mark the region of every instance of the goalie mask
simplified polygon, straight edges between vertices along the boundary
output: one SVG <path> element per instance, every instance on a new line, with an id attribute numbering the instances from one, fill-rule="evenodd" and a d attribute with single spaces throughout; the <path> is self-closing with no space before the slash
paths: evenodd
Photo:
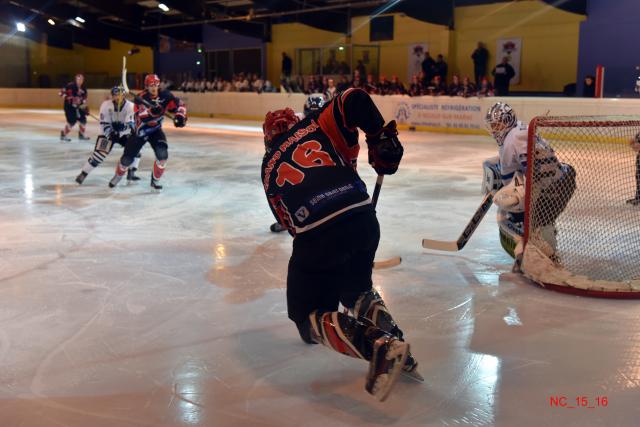
<path id="1" fill-rule="evenodd" d="M 324 96 L 321 94 L 311 94 L 305 103 L 303 112 L 305 117 L 309 116 L 311 114 L 320 110 L 324 106 L 325 102 Z"/>
<path id="2" fill-rule="evenodd" d="M 111 97 L 115 107 L 116 107 L 117 112 L 121 110 L 124 104 L 125 99 L 125 95 L 124 88 L 121 86 L 114 86 L 111 90 Z"/>
<path id="3" fill-rule="evenodd" d="M 291 108 L 284 108 L 286 109 L 277 110 L 273 112 L 268 112 L 265 117 L 265 120 L 263 124 L 263 131 L 264 135 L 265 149 L 269 150 L 271 144 L 274 139 L 283 133 L 286 132 L 298 123 L 299 119 Z"/>
<path id="4" fill-rule="evenodd" d="M 510 130 L 517 126 L 517 118 L 515 113 L 512 108 L 507 103 L 497 102 L 487 111 L 485 118 L 485 124 L 490 132 L 496 140 L 498 146 L 502 146 L 503 143 L 506 136 Z"/>

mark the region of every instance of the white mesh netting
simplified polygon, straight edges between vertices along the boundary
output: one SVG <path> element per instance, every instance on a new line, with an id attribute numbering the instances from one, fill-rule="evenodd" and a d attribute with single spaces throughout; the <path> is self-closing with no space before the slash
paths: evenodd
<path id="1" fill-rule="evenodd" d="M 537 118 L 532 121 L 529 142 L 527 193 L 527 237 L 522 267 L 524 274 L 542 284 L 551 284 L 595 291 L 613 291 L 640 292 L 640 206 L 626 203 L 640 192 L 638 172 L 640 157 L 629 145 L 640 130 L 640 117 L 586 117 L 549 117 Z"/>

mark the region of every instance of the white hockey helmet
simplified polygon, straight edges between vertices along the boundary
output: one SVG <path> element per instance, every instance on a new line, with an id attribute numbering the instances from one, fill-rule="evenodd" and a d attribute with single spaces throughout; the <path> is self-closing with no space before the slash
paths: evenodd
<path id="1" fill-rule="evenodd" d="M 501 147 L 507 134 L 510 130 L 517 126 L 517 118 L 515 113 L 511 106 L 502 102 L 496 102 L 487 112 L 485 118 L 485 123 L 489 131 L 496 140 L 497 144 Z"/>

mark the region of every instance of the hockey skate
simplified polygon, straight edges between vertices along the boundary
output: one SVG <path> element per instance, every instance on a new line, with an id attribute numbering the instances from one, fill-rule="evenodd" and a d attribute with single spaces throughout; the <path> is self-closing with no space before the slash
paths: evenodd
<path id="1" fill-rule="evenodd" d="M 136 169 L 138 168 L 130 167 L 127 172 L 127 181 L 131 182 L 132 181 L 138 181 L 141 179 L 134 173 L 138 170 Z"/>
<path id="2" fill-rule="evenodd" d="M 632 206 L 636 206 L 640 205 L 640 194 L 639 194 L 635 197 L 626 201 L 626 203 L 632 205 Z"/>
<path id="3" fill-rule="evenodd" d="M 286 230 L 286 228 L 279 223 L 277 222 L 275 223 L 273 223 L 270 227 L 270 231 L 276 233 L 278 233 Z"/>
<path id="4" fill-rule="evenodd" d="M 369 366 L 369 370 L 365 387 L 366 391 L 382 402 L 388 397 L 396 381 L 398 376 L 406 362 L 409 352 L 410 347 L 408 343 L 386 336 L 378 338 L 375 342 L 372 355 Z"/>
<path id="5" fill-rule="evenodd" d="M 121 180 L 123 176 L 121 175 L 115 174 L 108 184 L 110 188 L 114 188 Z"/>
<path id="6" fill-rule="evenodd" d="M 69 142 L 72 140 L 69 137 L 68 138 L 64 132 L 65 131 L 60 131 L 60 141 L 63 142 Z"/>
<path id="7" fill-rule="evenodd" d="M 84 134 L 79 132 L 78 135 L 78 140 L 82 141 L 89 140 L 91 139 L 85 135 Z"/>
<path id="8" fill-rule="evenodd" d="M 363 317 L 381 329 L 397 337 L 400 341 L 404 341 L 403 332 L 397 325 L 377 291 L 373 289 L 360 295 L 353 310 L 354 317 L 358 318 Z M 425 378 L 417 371 L 418 363 L 411 353 L 408 353 L 406 360 L 401 372 L 404 376 L 418 381 L 423 382 Z"/>
<path id="9" fill-rule="evenodd" d="M 81 171 L 79 175 L 75 178 L 76 183 L 80 185 L 82 184 L 85 179 L 88 175 L 86 172 L 82 171 Z"/>
<path id="10" fill-rule="evenodd" d="M 150 185 L 153 189 L 158 190 L 162 190 L 163 188 L 164 187 L 160 184 L 159 180 L 157 180 L 153 177 L 153 173 L 151 177 L 151 181 Z"/>

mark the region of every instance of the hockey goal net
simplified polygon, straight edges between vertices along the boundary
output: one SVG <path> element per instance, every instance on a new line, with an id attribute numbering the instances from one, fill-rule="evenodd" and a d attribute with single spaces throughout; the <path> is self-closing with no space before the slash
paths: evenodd
<path id="1" fill-rule="evenodd" d="M 640 192 L 637 169 L 640 165 L 640 155 L 630 147 L 630 143 L 640 131 L 640 117 L 622 116 L 579 116 L 575 117 L 537 117 L 530 122 L 529 131 L 526 190 L 526 213 L 524 225 L 522 271 L 526 276 L 543 286 L 568 293 L 617 298 L 640 298 L 640 206 L 627 202 Z"/>

